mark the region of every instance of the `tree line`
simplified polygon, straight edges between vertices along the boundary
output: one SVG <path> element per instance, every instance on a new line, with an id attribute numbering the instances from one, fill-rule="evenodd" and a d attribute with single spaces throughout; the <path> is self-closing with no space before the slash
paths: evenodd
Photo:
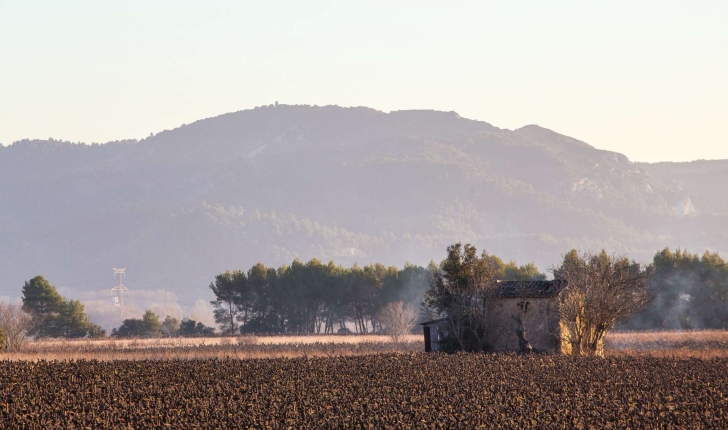
<path id="1" fill-rule="evenodd" d="M 22 290 L 22 304 L 0 303 L 0 349 L 19 351 L 28 337 L 40 338 L 104 338 L 107 332 L 101 327 L 92 323 L 81 301 L 63 297 L 45 277 L 39 275 L 24 283 Z M 185 319 L 181 321 L 168 315 L 162 322 L 152 310 L 147 310 L 141 319 L 125 319 L 119 327 L 112 330 L 112 337 L 168 337 L 175 336 L 190 337 L 211 336 L 215 335 L 215 329 L 194 320 Z"/>
<path id="2" fill-rule="evenodd" d="M 401 268 L 376 263 L 361 267 L 356 264 L 348 269 L 331 261 L 326 265 L 316 258 L 304 264 L 296 258 L 291 264 L 275 268 L 259 263 L 247 270 L 227 271 L 216 276 L 210 287 L 216 298 L 213 303 L 215 319 L 223 333 L 231 334 L 244 333 L 294 333 L 298 334 L 329 333 L 346 333 L 352 325 L 355 332 L 364 334 L 381 331 L 383 327 L 379 317 L 383 309 L 390 303 L 399 302 L 418 305 L 428 287 L 431 273 L 437 270 L 437 265 L 433 262 L 424 267 L 407 263 Z M 511 261 L 507 263 L 494 255 L 493 260 L 498 269 L 498 276 L 504 279 L 546 279 L 533 263 L 520 266 Z"/>
<path id="3" fill-rule="evenodd" d="M 142 337 L 147 338 L 180 336 L 181 337 L 193 337 L 214 336 L 216 330 L 212 327 L 207 327 L 203 324 L 194 320 L 188 319 L 179 320 L 169 315 L 161 322 L 159 316 L 150 310 L 146 310 L 141 319 L 131 318 L 123 321 L 120 327 L 112 329 L 111 337 L 133 338 Z"/>
<path id="4" fill-rule="evenodd" d="M 22 290 L 22 310 L 31 316 L 27 334 L 38 338 L 51 337 L 74 338 L 82 338 L 87 336 L 93 338 L 105 336 L 105 330 L 99 326 L 92 323 L 81 301 L 62 297 L 53 285 L 42 276 L 39 275 L 24 283 Z"/>
<path id="5" fill-rule="evenodd" d="M 259 263 L 246 270 L 227 271 L 216 276 L 210 287 L 216 298 L 213 302 L 215 319 L 223 334 L 346 333 L 352 326 L 357 333 L 373 333 L 412 319 L 412 306 L 424 311 L 419 318 L 441 315 L 454 303 L 476 316 L 478 310 L 471 305 L 479 293 L 472 288 L 486 280 L 543 280 L 547 277 L 532 263 L 520 265 L 486 253 L 478 255 L 474 246 L 457 244 L 448 248 L 446 257 L 439 265 L 433 261 L 426 267 L 406 264 L 401 268 L 376 264 L 346 268 L 333 262 L 325 264 L 315 258 L 304 264 L 296 258 L 291 264 L 275 268 Z M 640 288 L 634 290 L 624 289 L 600 296 L 603 304 L 614 298 L 634 297 L 640 300 L 635 306 L 618 305 L 629 308 L 629 316 L 612 314 L 589 333 L 598 338 L 612 328 L 645 330 L 676 329 L 728 329 L 728 263 L 717 253 L 692 254 L 684 250 L 672 251 L 666 248 L 658 252 L 650 264 L 640 265 L 622 256 L 569 251 L 559 266 L 551 268 L 554 276 L 578 280 L 580 276 L 631 276 Z M 6 303 L 0 304 L 0 348 L 18 349 L 26 337 L 98 338 L 107 335 L 101 327 L 91 322 L 80 301 L 63 297 L 42 275 L 25 282 L 22 289 L 22 306 Z M 210 336 L 215 329 L 192 320 L 178 320 L 169 316 L 162 320 L 150 310 L 140 319 L 127 319 L 111 333 L 117 337 Z M 445 285 L 467 293 L 456 300 L 442 291 Z M 571 308 L 576 319 L 585 320 L 578 313 L 585 308 L 579 301 L 574 301 Z M 463 323 L 476 324 L 476 320 L 463 320 Z"/>
<path id="6" fill-rule="evenodd" d="M 621 328 L 635 330 L 664 329 L 677 330 L 704 329 L 728 329 L 728 263 L 718 253 L 706 251 L 700 256 L 678 248 L 675 252 L 666 248 L 656 254 L 651 265 L 655 275 L 648 282 L 649 290 L 654 298 L 640 314 L 636 315 L 634 319 L 623 325 Z"/>

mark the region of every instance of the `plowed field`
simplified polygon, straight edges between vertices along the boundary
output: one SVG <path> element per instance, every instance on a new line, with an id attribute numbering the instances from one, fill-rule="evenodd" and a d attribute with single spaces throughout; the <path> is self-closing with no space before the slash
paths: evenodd
<path id="1" fill-rule="evenodd" d="M 644 357 L 575 358 L 558 356 L 475 355 L 451 355 L 416 353 L 314 358 L 237 360 L 231 359 L 135 361 L 0 361 L 0 428 L 120 428 L 124 427 L 183 428 L 197 427 L 212 428 L 301 428 L 479 428 L 725 428 L 728 424 L 728 358 L 682 359 Z"/>

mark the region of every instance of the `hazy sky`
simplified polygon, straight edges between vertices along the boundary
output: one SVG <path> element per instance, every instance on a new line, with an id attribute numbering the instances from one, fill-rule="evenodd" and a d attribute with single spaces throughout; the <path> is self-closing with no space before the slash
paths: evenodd
<path id="1" fill-rule="evenodd" d="M 203 118 L 269 103 L 366 106 L 381 110 L 418 109 L 455 110 L 461 115 L 511 129 L 534 123 L 640 161 L 728 158 L 728 1 L 525 2 L 445 1 L 168 1 L 82 1 L 0 0 L 0 142 L 7 144 L 22 138 L 49 138 L 94 142 L 141 137 Z"/>

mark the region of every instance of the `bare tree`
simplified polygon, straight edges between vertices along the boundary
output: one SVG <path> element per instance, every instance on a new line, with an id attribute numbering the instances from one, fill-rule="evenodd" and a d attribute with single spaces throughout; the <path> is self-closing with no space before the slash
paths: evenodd
<path id="1" fill-rule="evenodd" d="M 518 295 L 521 301 L 517 303 L 519 310 L 518 315 L 512 315 L 512 318 L 517 322 L 516 334 L 519 340 L 519 349 L 520 353 L 530 353 L 534 351 L 530 343 L 526 337 L 525 323 L 529 302 L 526 296 L 526 292 L 523 283 L 518 283 Z"/>
<path id="2" fill-rule="evenodd" d="M 403 337 L 411 332 L 416 322 L 418 314 L 417 310 L 412 304 L 404 305 L 402 301 L 388 303 L 380 312 L 377 319 L 384 328 L 386 333 L 390 335 L 395 342 L 399 342 Z"/>
<path id="3" fill-rule="evenodd" d="M 467 351 L 485 351 L 489 311 L 495 297 L 495 284 L 490 273 L 486 272 L 473 275 L 465 288 L 453 292 L 451 301 L 446 312 L 448 324 L 462 350 Z"/>
<path id="4" fill-rule="evenodd" d="M 23 311 L 21 305 L 9 303 L 0 303 L 0 328 L 5 332 L 5 349 L 9 351 L 20 351 L 26 339 L 27 333 L 31 327 L 32 319 L 31 315 Z"/>
<path id="5" fill-rule="evenodd" d="M 517 323 L 516 334 L 519 340 L 519 351 L 522 353 L 531 353 L 533 349 L 530 343 L 526 337 L 526 332 L 524 322 L 529 302 L 525 300 L 525 299 L 518 303 L 520 310 L 518 316 L 511 316 Z"/>
<path id="6" fill-rule="evenodd" d="M 561 267 L 551 269 L 556 279 L 565 279 L 568 283 L 560 298 L 560 313 L 565 325 L 561 335 L 571 346 L 571 355 L 603 355 L 603 341 L 606 334 L 618 324 L 625 322 L 644 308 L 651 298 L 647 285 L 647 281 L 651 275 L 651 270 L 623 256 L 613 254 L 609 255 L 604 251 L 598 254 L 587 252 L 579 254 L 575 249 L 564 256 L 564 260 Z"/>

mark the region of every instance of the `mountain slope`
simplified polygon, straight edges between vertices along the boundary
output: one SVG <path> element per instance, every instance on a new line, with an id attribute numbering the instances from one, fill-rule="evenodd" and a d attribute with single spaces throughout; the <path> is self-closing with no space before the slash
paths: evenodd
<path id="1" fill-rule="evenodd" d="M 445 246 L 456 241 L 471 242 L 507 258 L 535 262 L 545 269 L 571 247 L 611 250 L 646 260 L 664 246 L 726 251 L 728 224 L 727 190 L 710 183 L 726 179 L 728 161 L 643 164 L 534 125 L 511 131 L 463 118 L 452 112 L 408 111 L 385 113 L 366 108 L 319 107 L 278 105 L 231 113 L 195 122 L 139 141 L 112 142 L 104 145 L 82 145 L 56 141 L 20 141 L 0 151 L 0 294 L 16 296 L 24 280 L 40 273 L 72 291 L 109 288 L 111 267 L 128 266 L 129 284 L 172 291 L 188 303 L 207 295 L 206 286 L 215 274 L 225 269 L 246 268 L 258 261 L 273 265 L 289 263 L 294 257 L 332 259 L 345 264 L 379 261 L 399 265 L 407 261 L 423 264 L 443 257 Z"/>

